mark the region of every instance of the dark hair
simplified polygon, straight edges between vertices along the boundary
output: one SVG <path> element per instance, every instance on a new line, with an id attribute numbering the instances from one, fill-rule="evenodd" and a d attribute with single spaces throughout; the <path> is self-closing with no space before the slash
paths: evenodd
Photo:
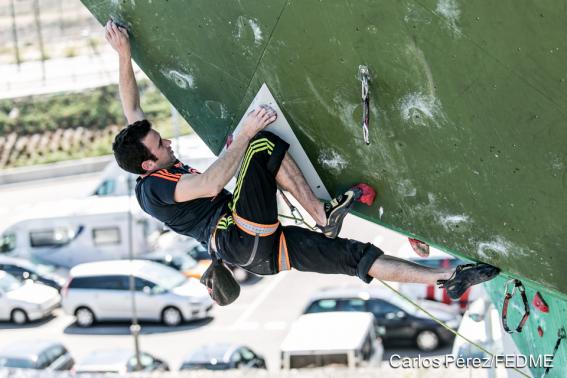
<path id="1" fill-rule="evenodd" d="M 145 174 L 146 172 L 141 165 L 143 161 L 150 160 L 156 161 L 157 159 L 141 141 L 144 137 L 145 138 L 151 129 L 151 125 L 149 121 L 145 120 L 140 120 L 129 125 L 118 133 L 115 138 L 112 146 L 115 158 L 118 164 L 122 169 L 131 173 L 140 174 Z"/>

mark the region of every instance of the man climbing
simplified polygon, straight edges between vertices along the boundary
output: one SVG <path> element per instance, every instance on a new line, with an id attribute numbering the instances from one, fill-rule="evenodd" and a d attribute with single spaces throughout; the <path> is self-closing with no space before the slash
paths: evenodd
<path id="1" fill-rule="evenodd" d="M 119 55 L 119 83 L 122 106 L 129 125 L 118 133 L 113 144 L 115 158 L 122 169 L 140 175 L 136 187 L 136 196 L 143 210 L 163 222 L 175 232 L 193 237 L 208 245 L 214 256 L 260 275 L 269 275 L 293 268 L 302 271 L 345 274 L 358 277 L 368 283 L 374 278 L 390 281 L 439 284 L 446 288 L 450 297 L 459 298 L 470 286 L 489 280 L 498 274 L 498 269 L 487 264 L 471 264 L 458 267 L 454 272 L 444 269 L 433 269 L 387 255 L 374 245 L 337 237 L 343 220 L 354 202 L 360 195 L 360 189 L 352 189 L 323 205 L 314 195 L 297 166 L 287 152 L 289 145 L 277 136 L 262 130 L 276 119 L 276 113 L 267 106 L 256 109 L 246 116 L 242 129 L 231 144 L 207 170 L 201 174 L 176 159 L 167 139 L 162 139 L 147 120 L 140 106 L 139 93 L 132 67 L 128 32 L 110 21 L 106 25 L 105 37 Z M 276 197 L 278 186 L 292 194 L 317 223 L 321 233 L 294 226 L 283 227 L 279 224 Z M 212 296 L 220 304 L 229 304 L 236 296 L 213 287 Z M 242 160 L 233 195 L 223 188 L 235 174 Z"/>

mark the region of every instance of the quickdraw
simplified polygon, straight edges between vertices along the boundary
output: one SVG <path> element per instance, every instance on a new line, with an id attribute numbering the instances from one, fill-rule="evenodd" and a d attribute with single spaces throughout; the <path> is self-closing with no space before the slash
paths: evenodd
<path id="1" fill-rule="evenodd" d="M 368 94 L 369 92 L 369 86 L 370 76 L 368 67 L 360 64 L 359 69 L 359 80 L 361 80 L 361 93 L 363 109 L 362 125 L 363 129 L 363 135 L 366 145 L 370 145 L 369 136 L 369 132 L 370 102 Z"/>
<path id="2" fill-rule="evenodd" d="M 502 322 L 504 330 L 508 333 L 520 333 L 528 318 L 530 314 L 530 310 L 527 298 L 523 284 L 518 279 L 512 279 L 507 281 L 505 287 L 505 295 L 502 312 Z M 520 292 L 524 306 L 525 312 L 521 320 L 515 330 L 510 330 L 507 323 L 507 315 L 510 298 L 511 299 L 514 295 L 517 289 Z M 510 284 L 513 284 L 513 288 L 511 292 L 509 290 Z"/>
<path id="3" fill-rule="evenodd" d="M 545 377 L 553 366 L 552 365 L 554 358 L 562 340 L 566 338 L 566 333 L 564 328 L 563 327 L 558 330 L 558 338 L 554 347 L 554 348 L 550 365 L 546 367 L 545 371 L 541 377 Z"/>
<path id="4" fill-rule="evenodd" d="M 289 208 L 291 216 L 287 216 L 283 214 L 277 214 L 281 217 L 286 219 L 290 219 L 294 221 L 296 225 L 303 224 L 309 229 L 313 231 L 317 230 L 317 228 L 308 224 L 305 220 L 301 212 L 294 206 L 281 189 L 279 189 L 280 194 L 286 204 Z"/>

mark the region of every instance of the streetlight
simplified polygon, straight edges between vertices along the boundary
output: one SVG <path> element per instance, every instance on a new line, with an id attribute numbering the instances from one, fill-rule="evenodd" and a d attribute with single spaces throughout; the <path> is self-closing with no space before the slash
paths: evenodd
<path id="1" fill-rule="evenodd" d="M 134 339 L 134 343 L 136 362 L 136 371 L 141 370 L 139 342 L 139 335 L 141 330 L 141 326 L 138 323 L 137 309 L 135 295 L 135 281 L 131 268 L 129 278 L 129 290 L 131 294 L 132 323 L 129 328 Z M 131 206 L 132 202 L 132 178 L 130 174 L 127 175 L 128 199 L 129 202 L 128 207 L 128 252 L 130 265 L 132 264 L 133 256 L 133 236 L 132 223 L 133 219 Z"/>

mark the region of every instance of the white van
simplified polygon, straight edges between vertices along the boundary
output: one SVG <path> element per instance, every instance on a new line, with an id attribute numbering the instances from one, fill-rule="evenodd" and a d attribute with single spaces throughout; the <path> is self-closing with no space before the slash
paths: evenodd
<path id="1" fill-rule="evenodd" d="M 103 261 L 78 265 L 71 270 L 69 280 L 61 292 L 63 309 L 67 314 L 76 316 L 78 326 L 85 327 L 91 326 L 95 321 L 116 320 L 130 320 L 132 316 L 132 294 L 129 290 L 130 286 L 130 275 L 134 276 L 134 292 L 138 317 L 142 320 L 162 321 L 166 326 L 177 326 L 183 321 L 207 318 L 213 306 L 213 302 L 206 289 L 197 279 L 187 278 L 176 270 L 155 262 L 140 260 L 119 260 L 117 261 Z"/>
<path id="2" fill-rule="evenodd" d="M 134 197 L 122 196 L 102 198 L 93 197 L 44 203 L 25 209 L 7 222 L 0 235 L 0 253 L 31 259 L 41 262 L 64 267 L 71 267 L 81 263 L 104 260 L 128 258 L 128 224 L 130 218 L 132 223 L 132 251 L 135 256 L 149 251 L 150 247 L 147 240 L 149 235 L 162 229 L 162 224 L 142 212 Z M 131 208 L 131 218 L 128 214 Z"/>
<path id="3" fill-rule="evenodd" d="M 332 365 L 337 365 L 351 368 L 360 367 L 372 367 L 379 366 L 382 360 L 384 350 L 381 339 L 375 334 L 374 316 L 367 312 L 329 312 L 302 315 L 292 325 L 290 330 L 281 345 L 281 369 L 311 368 Z"/>

